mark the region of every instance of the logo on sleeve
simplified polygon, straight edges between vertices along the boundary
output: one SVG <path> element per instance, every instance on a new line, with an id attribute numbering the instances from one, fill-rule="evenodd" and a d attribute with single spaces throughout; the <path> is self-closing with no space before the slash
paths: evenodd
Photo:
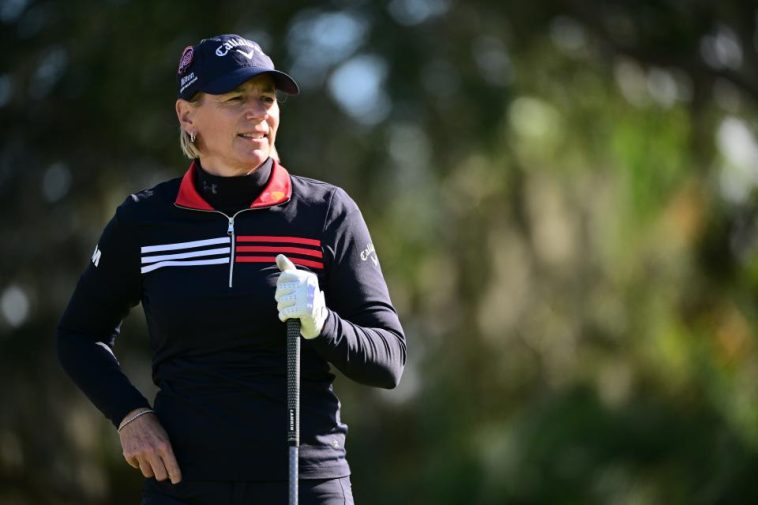
<path id="1" fill-rule="evenodd" d="M 99 249 L 99 245 L 96 245 L 96 247 L 92 255 L 91 260 L 95 267 L 99 267 L 99 262 L 101 258 L 101 252 Z"/>
<path id="2" fill-rule="evenodd" d="M 368 243 L 366 247 L 360 254 L 361 260 L 365 262 L 370 258 L 374 264 L 378 266 L 378 258 L 376 254 L 375 249 L 372 243 Z"/>

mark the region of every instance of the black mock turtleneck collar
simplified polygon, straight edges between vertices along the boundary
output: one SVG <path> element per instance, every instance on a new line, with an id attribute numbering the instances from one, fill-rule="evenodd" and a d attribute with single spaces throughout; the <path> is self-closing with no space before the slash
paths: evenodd
<path id="1" fill-rule="evenodd" d="M 215 209 L 230 215 L 242 209 L 250 207 L 251 203 L 260 195 L 269 179 L 273 163 L 272 159 L 268 158 L 265 162 L 251 173 L 243 176 L 224 177 L 211 174 L 205 171 L 198 160 L 196 160 L 195 182 L 198 193 Z"/>

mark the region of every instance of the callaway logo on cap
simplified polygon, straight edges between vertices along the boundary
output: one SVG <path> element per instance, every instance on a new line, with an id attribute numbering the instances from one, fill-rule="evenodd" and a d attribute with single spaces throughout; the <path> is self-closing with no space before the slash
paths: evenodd
<path id="1" fill-rule="evenodd" d="M 177 73 L 178 98 L 189 100 L 198 92 L 204 92 L 212 94 L 221 94 L 231 91 L 244 82 L 257 75 L 266 73 L 272 76 L 276 88 L 288 94 L 296 95 L 300 92 L 297 83 L 287 74 L 275 69 L 273 62 L 262 50 L 257 43 L 233 34 L 229 34 L 201 40 L 196 46 L 189 46 L 184 49 L 179 62 Z"/>

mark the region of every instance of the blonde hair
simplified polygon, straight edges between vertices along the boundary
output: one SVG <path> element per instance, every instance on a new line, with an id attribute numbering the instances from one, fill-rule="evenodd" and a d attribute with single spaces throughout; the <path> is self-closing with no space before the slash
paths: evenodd
<path id="1" fill-rule="evenodd" d="M 182 151 L 187 158 L 195 160 L 199 158 L 199 152 L 194 144 L 191 142 L 189 134 L 183 130 L 180 130 L 180 146 Z"/>
<path id="2" fill-rule="evenodd" d="M 184 155 L 191 160 L 199 159 L 200 155 L 199 151 L 196 146 L 192 141 L 190 137 L 190 134 L 180 127 L 180 147 Z M 203 94 L 201 91 L 195 95 L 192 99 L 187 101 L 193 106 L 198 106 L 202 100 Z"/>

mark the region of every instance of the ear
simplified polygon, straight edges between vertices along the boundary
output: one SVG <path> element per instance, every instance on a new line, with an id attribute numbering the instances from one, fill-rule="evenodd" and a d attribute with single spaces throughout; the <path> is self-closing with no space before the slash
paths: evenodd
<path id="1" fill-rule="evenodd" d="M 176 112 L 181 128 L 186 131 L 190 131 L 195 128 L 194 119 L 195 105 L 188 101 L 183 99 L 178 99 L 176 102 Z"/>

